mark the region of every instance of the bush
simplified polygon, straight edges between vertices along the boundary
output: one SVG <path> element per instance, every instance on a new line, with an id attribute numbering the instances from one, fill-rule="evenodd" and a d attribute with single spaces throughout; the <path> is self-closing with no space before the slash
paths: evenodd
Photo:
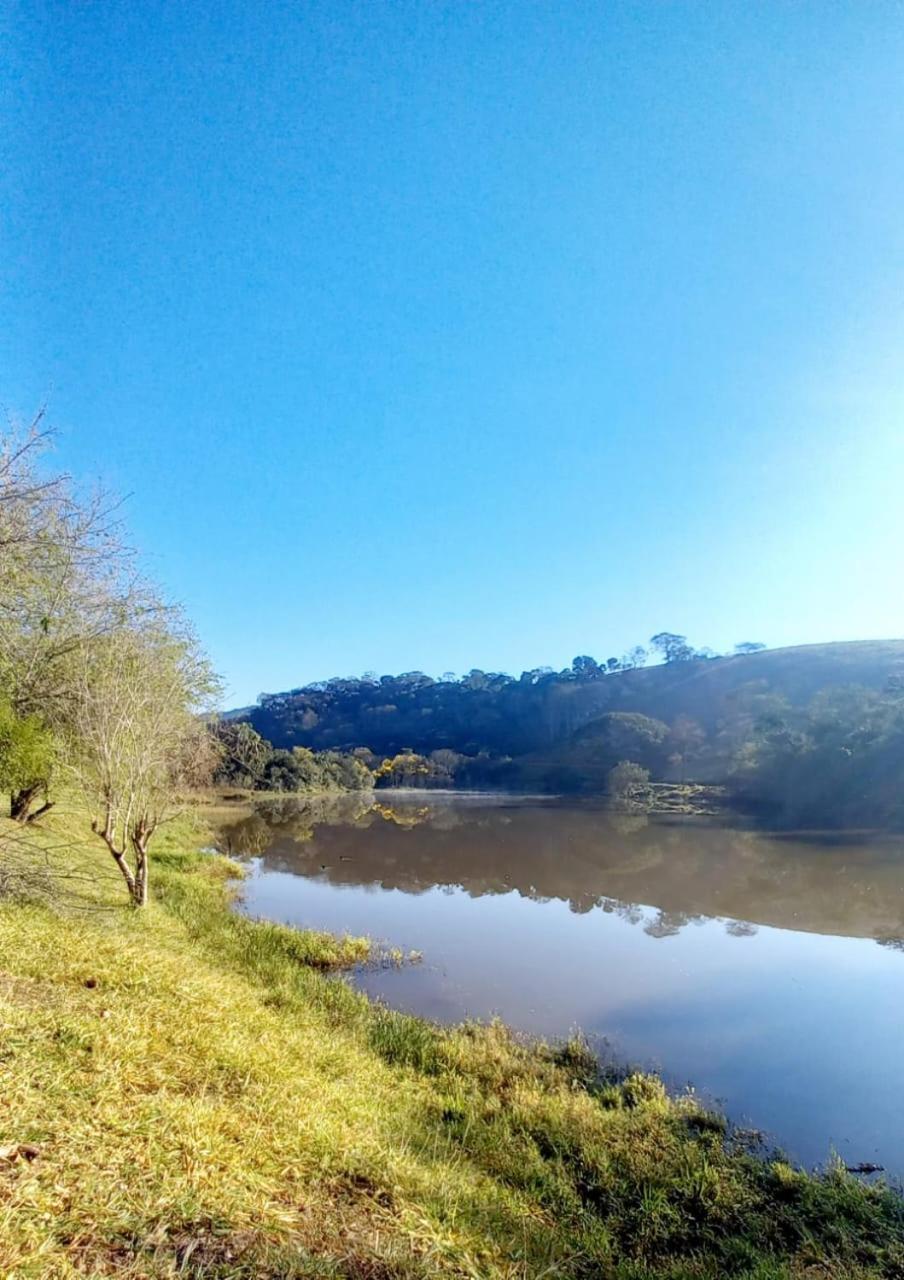
<path id="1" fill-rule="evenodd" d="M 607 793 L 615 806 L 628 810 L 635 810 L 647 808 L 651 802 L 652 792 L 649 784 L 650 776 L 649 771 L 638 764 L 623 760 L 609 772 L 607 779 Z"/>

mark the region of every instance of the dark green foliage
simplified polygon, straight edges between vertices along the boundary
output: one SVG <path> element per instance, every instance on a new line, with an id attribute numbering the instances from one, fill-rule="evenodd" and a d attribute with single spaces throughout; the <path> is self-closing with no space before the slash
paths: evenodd
<path id="1" fill-rule="evenodd" d="M 685 636 L 667 632 L 661 632 L 651 638 L 650 643 L 652 648 L 660 654 L 665 662 L 689 661 L 695 657 L 695 652 Z"/>
<path id="2" fill-rule="evenodd" d="M 776 700 L 765 703 L 737 753 L 734 782 L 737 794 L 781 824 L 796 827 L 901 827 L 904 823 L 904 696 L 893 681 L 883 693 L 854 685 L 821 690 L 804 709 Z"/>
<path id="3" fill-rule="evenodd" d="M 483 764 L 444 761 L 440 766 L 453 776 L 465 768 L 472 781 L 482 781 L 484 769 L 495 773 L 493 761 L 542 749 L 574 732 L 582 724 L 609 710 L 633 710 L 620 705 L 627 690 L 612 677 L 627 678 L 633 691 L 640 691 L 647 651 L 637 645 L 622 658 L 611 657 L 601 663 L 589 655 L 579 655 L 561 672 L 545 666 L 522 672 L 520 677 L 475 668 L 459 679 L 450 673 L 437 680 L 419 671 L 377 677 L 371 673 L 359 678 L 336 678 L 277 694 L 264 694 L 247 718 L 257 731 L 280 747 L 306 746 L 312 749 L 367 749 L 382 760 L 405 752 L 434 758 L 438 751 L 452 752 Z M 700 656 L 688 648 L 688 659 Z"/>
<path id="4" fill-rule="evenodd" d="M 212 732 L 220 753 L 220 761 L 217 768 L 217 780 L 234 786 L 253 788 L 259 785 L 273 748 L 247 721 L 226 720 L 218 723 L 213 727 Z"/>
<path id="5" fill-rule="evenodd" d="M 574 743 L 598 751 L 601 757 L 613 763 L 626 758 L 639 761 L 654 768 L 661 763 L 661 749 L 669 734 L 669 726 L 661 721 L 635 712 L 608 712 L 574 734 Z"/>
<path id="6" fill-rule="evenodd" d="M 380 777 L 379 785 L 450 786 L 602 794 L 607 773 L 622 760 L 637 762 L 657 781 L 731 784 L 741 802 L 790 825 L 903 825 L 904 750 L 898 742 L 893 703 L 904 685 L 904 642 L 860 642 L 764 651 L 754 642 L 741 642 L 735 655 L 713 660 L 672 632 L 653 637 L 666 662 L 645 668 L 642 650 L 603 663 L 584 653 L 563 671 L 535 667 L 517 678 L 475 669 L 459 680 L 450 674 L 437 681 L 421 672 L 328 681 L 264 698 L 249 715 L 253 728 L 284 748 L 351 752 Z M 860 684 L 881 702 L 883 709 L 862 707 L 866 722 L 843 724 L 844 687 Z M 283 755 L 271 771 L 296 776 L 301 768 Z M 809 723 L 811 702 L 825 689 L 823 710 Z"/>
<path id="7" fill-rule="evenodd" d="M 301 746 L 291 749 L 275 748 L 245 721 L 219 722 L 212 730 L 220 755 L 220 762 L 215 774 L 215 780 L 218 784 L 281 792 L 332 791 L 348 791 L 363 790 L 373 785 L 373 773 L 359 753 L 342 753 L 334 751 L 314 752 Z"/>
<path id="8" fill-rule="evenodd" d="M 288 792 L 334 790 L 363 790 L 373 785 L 373 777 L 366 765 L 352 755 L 329 751 L 317 753 L 298 747 L 292 750 L 276 749 L 271 752 L 259 784 L 261 789 Z"/>

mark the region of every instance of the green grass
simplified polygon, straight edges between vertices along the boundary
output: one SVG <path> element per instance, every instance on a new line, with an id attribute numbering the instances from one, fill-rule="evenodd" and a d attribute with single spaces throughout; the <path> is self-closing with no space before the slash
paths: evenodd
<path id="1" fill-rule="evenodd" d="M 204 832 L 186 820 L 168 830 L 153 852 L 153 901 L 145 913 L 131 911 L 101 849 L 71 839 L 79 816 L 64 814 L 0 855 L 19 867 L 18 894 L 0 906 L 0 1147 L 14 1151 L 0 1166 L 0 1274 L 6 1277 L 345 1277 L 349 1280 L 442 1277 L 507 1280 L 673 1277 L 904 1277 L 904 1206 L 893 1192 L 864 1186 L 837 1168 L 819 1178 L 727 1149 L 723 1125 L 691 1099 L 671 1099 L 653 1077 L 601 1078 L 592 1057 L 577 1043 L 557 1048 L 525 1044 L 497 1024 L 444 1030 L 373 1005 L 329 970 L 370 958 L 368 943 L 252 922 L 230 910 L 238 867 L 196 851 Z M 36 1160 L 14 1154 L 17 1143 L 38 1148 Z"/>

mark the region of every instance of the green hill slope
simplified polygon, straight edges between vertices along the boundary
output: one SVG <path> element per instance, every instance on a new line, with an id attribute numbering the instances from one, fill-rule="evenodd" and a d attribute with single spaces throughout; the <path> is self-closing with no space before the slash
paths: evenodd
<path id="1" fill-rule="evenodd" d="M 594 785 L 612 757 L 594 748 L 592 727 L 614 713 L 642 715 L 663 723 L 673 734 L 645 761 L 660 777 L 690 776 L 702 781 L 722 781 L 738 744 L 758 714 L 783 700 L 795 708 L 805 707 L 818 692 L 856 684 L 877 692 L 889 687 L 890 678 L 904 676 L 904 640 L 878 640 L 797 646 L 737 656 L 679 661 L 624 671 L 531 671 L 517 679 L 503 674 L 473 671 L 460 680 L 434 680 L 418 671 L 392 677 L 332 680 L 265 697 L 245 715 L 261 734 L 279 747 L 305 746 L 316 750 L 367 747 L 380 758 L 408 750 L 424 754 L 449 749 L 472 759 L 455 774 L 456 785 L 529 785 L 554 789 L 593 775 Z M 683 750 L 675 735 L 689 719 L 705 736 L 692 752 Z M 627 747 L 618 746 L 616 758 L 642 758 Z M 502 758 L 519 762 L 516 770 L 498 763 Z"/>
<path id="2" fill-rule="evenodd" d="M 691 716 L 712 732 L 736 707 L 739 693 L 755 688 L 786 698 L 794 705 L 803 706 L 822 688 L 853 684 L 881 690 L 892 675 L 904 674 L 904 640 L 892 639 L 805 645 L 768 650 L 749 655 L 725 657 L 707 661 L 666 664 L 610 677 L 618 689 L 619 709 L 637 711 L 670 723 L 680 714 Z"/>

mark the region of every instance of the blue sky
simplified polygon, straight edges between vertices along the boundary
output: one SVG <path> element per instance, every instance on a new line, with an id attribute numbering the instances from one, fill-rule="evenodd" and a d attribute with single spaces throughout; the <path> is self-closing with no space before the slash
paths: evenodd
<path id="1" fill-rule="evenodd" d="M 746 638 L 776 644 L 904 634 L 900 570 L 904 474 L 904 10 L 892 3 L 308 3 L 99 4 L 12 3 L 3 14 L 6 80 L 0 399 L 23 414 L 48 397 L 63 466 L 131 494 L 128 517 L 153 573 L 186 605 L 229 685 L 231 703 L 335 673 L 559 666 L 581 651 L 605 658 L 665 627 L 720 649 Z"/>

